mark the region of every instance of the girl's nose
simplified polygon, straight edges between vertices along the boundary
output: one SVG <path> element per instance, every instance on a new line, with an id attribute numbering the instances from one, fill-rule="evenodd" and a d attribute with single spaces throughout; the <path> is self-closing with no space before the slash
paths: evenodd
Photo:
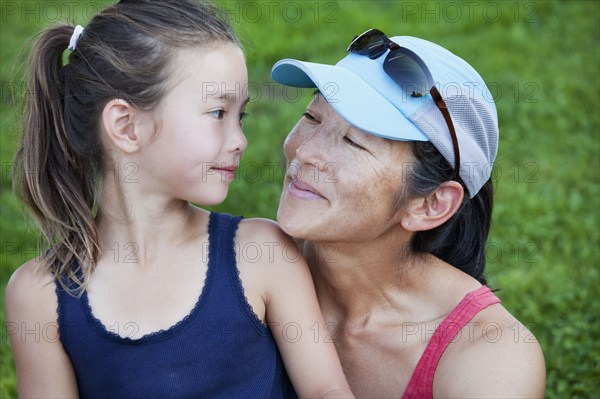
<path id="1" fill-rule="evenodd" d="M 241 124 L 237 124 L 232 133 L 230 137 L 230 141 L 229 146 L 232 150 L 238 152 L 242 152 L 246 149 L 247 145 L 247 140 L 244 134 L 242 129 Z"/>

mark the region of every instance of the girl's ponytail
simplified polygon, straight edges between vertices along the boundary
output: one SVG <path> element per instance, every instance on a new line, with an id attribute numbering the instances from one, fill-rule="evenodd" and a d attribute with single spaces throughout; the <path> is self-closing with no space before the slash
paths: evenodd
<path id="1" fill-rule="evenodd" d="M 67 48 L 74 28 L 66 25 L 51 28 L 43 32 L 36 41 L 30 54 L 22 142 L 15 159 L 13 186 L 16 193 L 32 210 L 49 245 L 44 260 L 55 276 L 63 275 L 69 278 L 79 287 L 83 287 L 84 275 L 90 272 L 99 253 L 97 230 L 94 221 L 93 210 L 95 199 L 94 174 L 98 167 L 73 149 L 65 119 L 65 103 L 70 100 L 65 95 L 65 79 L 69 65 L 63 66 L 63 53 Z M 92 267 L 81 268 L 86 263 Z"/>

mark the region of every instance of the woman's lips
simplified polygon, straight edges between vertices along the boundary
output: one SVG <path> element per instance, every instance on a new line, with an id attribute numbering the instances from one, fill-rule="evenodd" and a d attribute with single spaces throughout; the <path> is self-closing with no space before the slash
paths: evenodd
<path id="1" fill-rule="evenodd" d="M 323 199 L 325 198 L 316 191 L 313 187 L 304 182 L 300 180 L 290 180 L 288 187 L 288 192 L 293 196 L 300 199 Z"/>

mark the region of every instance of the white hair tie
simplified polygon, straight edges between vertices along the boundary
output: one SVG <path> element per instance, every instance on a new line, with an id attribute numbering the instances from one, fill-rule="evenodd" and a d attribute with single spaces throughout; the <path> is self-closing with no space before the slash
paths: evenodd
<path id="1" fill-rule="evenodd" d="M 84 30 L 84 29 L 81 25 L 77 25 L 75 28 L 73 33 L 70 39 L 68 50 L 73 51 L 76 49 L 77 43 L 80 37 Z"/>

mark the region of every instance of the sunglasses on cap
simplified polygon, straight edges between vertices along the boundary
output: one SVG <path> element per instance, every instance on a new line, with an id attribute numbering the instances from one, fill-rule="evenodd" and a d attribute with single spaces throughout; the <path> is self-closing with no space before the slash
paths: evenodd
<path id="1" fill-rule="evenodd" d="M 429 92 L 436 106 L 441 112 L 448 127 L 452 140 L 455 155 L 454 180 L 458 180 L 460 163 L 460 153 L 455 128 L 446 104 L 436 86 L 430 71 L 420 57 L 408 49 L 402 47 L 388 38 L 384 33 L 376 29 L 370 29 L 353 39 L 346 51 L 366 56 L 372 59 L 377 59 L 389 49 L 390 50 L 383 63 L 383 68 L 387 75 L 402 88 L 409 89 L 411 97 L 423 97 L 425 89 Z"/>

